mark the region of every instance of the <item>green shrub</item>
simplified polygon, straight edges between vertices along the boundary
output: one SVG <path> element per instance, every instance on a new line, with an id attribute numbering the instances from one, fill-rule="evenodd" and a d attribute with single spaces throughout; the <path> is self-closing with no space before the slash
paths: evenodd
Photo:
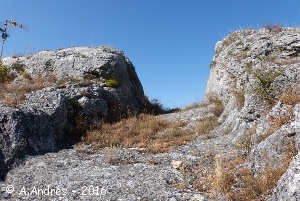
<path id="1" fill-rule="evenodd" d="M 105 84 L 109 87 L 118 87 L 120 85 L 118 81 L 115 79 L 109 79 L 105 81 Z"/>
<path id="2" fill-rule="evenodd" d="M 5 65 L 1 63 L 0 64 L 0 82 L 3 83 L 9 80 L 10 79 L 9 72 L 10 71 L 8 67 Z"/>
<path id="3" fill-rule="evenodd" d="M 29 79 L 30 79 L 30 73 L 26 72 L 28 71 L 23 71 L 21 74 L 24 78 Z"/>
<path id="4" fill-rule="evenodd" d="M 210 68 L 212 68 L 216 65 L 216 61 L 215 60 L 211 60 L 213 61 L 210 63 Z"/>
<path id="5" fill-rule="evenodd" d="M 25 71 L 24 66 L 24 64 L 18 62 L 14 62 L 11 64 L 11 68 L 15 70 L 20 73 L 20 72 L 24 72 Z"/>
<path id="6" fill-rule="evenodd" d="M 279 70 L 271 72 L 265 72 L 261 70 L 256 70 L 258 71 L 252 71 L 252 73 L 256 79 L 257 80 L 254 86 L 253 91 L 254 92 L 263 100 L 267 102 L 270 105 L 272 105 L 275 101 L 274 80 L 279 76 L 283 74 Z"/>

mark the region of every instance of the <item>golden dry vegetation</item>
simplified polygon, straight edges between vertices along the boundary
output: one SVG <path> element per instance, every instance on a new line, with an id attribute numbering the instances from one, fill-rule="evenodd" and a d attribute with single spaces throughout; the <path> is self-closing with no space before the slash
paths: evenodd
<path id="1" fill-rule="evenodd" d="M 146 114 L 140 114 L 140 115 L 129 118 L 116 123 L 102 123 L 98 124 L 94 129 L 88 130 L 86 136 L 82 137 L 82 142 L 86 143 L 98 148 L 113 147 L 123 147 L 127 148 L 132 147 L 137 147 L 142 148 L 145 152 L 152 153 L 156 153 L 167 152 L 171 150 L 174 146 L 185 144 L 190 141 L 195 139 L 195 136 L 191 130 L 187 130 L 182 128 L 185 124 L 181 121 L 175 122 L 171 122 L 167 121 L 155 116 Z"/>

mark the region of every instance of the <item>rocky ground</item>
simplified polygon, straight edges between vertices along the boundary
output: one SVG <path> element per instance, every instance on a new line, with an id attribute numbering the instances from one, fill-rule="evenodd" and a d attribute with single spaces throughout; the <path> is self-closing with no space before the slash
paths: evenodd
<path id="1" fill-rule="evenodd" d="M 97 150 L 85 145 L 76 145 L 71 149 L 65 149 L 60 151 L 39 156 L 29 156 L 21 166 L 10 171 L 7 176 L 6 181 L 1 183 L 1 199 L 12 200 L 97 200 L 166 200 L 175 201 L 184 200 L 197 201 L 208 200 L 206 193 L 201 193 L 191 185 L 195 178 L 203 178 L 212 173 L 214 164 L 214 156 L 222 150 L 232 150 L 231 136 L 226 136 L 209 139 L 198 138 L 193 142 L 183 146 L 177 146 L 171 153 L 157 154 L 148 154 L 141 152 L 137 149 L 108 148 L 101 150 Z M 203 108 L 197 108 L 189 110 L 161 116 L 167 119 L 174 120 L 179 118 L 185 121 L 190 122 L 204 116 Z M 52 195 L 46 194 L 48 187 L 56 190 L 57 196 L 54 192 Z M 196 170 L 198 174 L 186 172 L 182 169 L 184 169 L 192 168 Z M 7 193 L 7 188 L 11 185 L 15 188 L 13 193 Z M 196 126 L 196 122 L 190 123 L 189 127 Z M 40 189 L 44 189 L 43 193 Z"/>

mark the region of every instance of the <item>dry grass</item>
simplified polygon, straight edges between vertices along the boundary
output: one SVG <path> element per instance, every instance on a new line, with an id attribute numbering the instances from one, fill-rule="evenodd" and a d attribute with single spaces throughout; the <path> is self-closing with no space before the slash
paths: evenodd
<path id="1" fill-rule="evenodd" d="M 245 162 L 243 159 L 238 157 L 234 160 L 228 161 L 222 159 L 222 155 L 216 155 L 215 162 L 215 170 L 213 174 L 209 178 L 207 181 L 211 183 L 213 191 L 226 196 L 229 200 L 263 200 L 267 197 L 272 193 L 272 189 L 276 186 L 278 181 L 287 169 L 293 157 L 298 154 L 297 150 L 295 146 L 295 141 L 286 146 L 285 155 L 281 161 L 281 165 L 277 168 L 267 168 L 261 172 L 255 175 L 250 169 L 244 166 L 238 166 Z"/>
<path id="2" fill-rule="evenodd" d="M 209 135 L 209 132 L 215 128 L 217 126 L 221 124 L 218 122 L 216 117 L 211 117 L 203 120 L 200 120 L 197 125 L 195 130 L 197 133 L 197 134 L 202 136 L 206 139 L 209 139 L 213 137 L 214 136 Z"/>
<path id="3" fill-rule="evenodd" d="M 300 95 L 298 93 L 290 91 L 291 92 L 286 92 L 282 94 L 279 98 L 279 101 L 285 104 L 292 105 L 294 105 L 300 102 Z"/>
<path id="4" fill-rule="evenodd" d="M 273 127 L 273 129 L 277 130 L 278 129 L 283 125 L 288 123 L 292 121 L 293 119 L 293 108 L 289 108 L 291 109 L 288 109 L 287 113 L 283 115 L 276 117 L 271 117 L 270 119 L 272 123 Z"/>
<path id="5" fill-rule="evenodd" d="M 224 110 L 224 106 L 222 102 L 217 96 L 213 95 L 212 95 L 208 97 L 208 101 L 210 104 L 214 104 L 214 106 L 211 110 L 210 112 L 216 117 L 222 116 L 220 115 L 222 114 Z"/>
<path id="6" fill-rule="evenodd" d="M 240 149 L 244 150 L 245 149 L 249 149 L 251 144 L 251 136 L 255 134 L 256 133 L 257 125 L 254 125 L 245 136 L 244 134 L 240 139 L 239 143 L 235 146 L 236 149 Z"/>
<path id="7" fill-rule="evenodd" d="M 276 33 L 280 33 L 283 29 L 282 25 L 278 23 L 274 23 L 276 24 L 267 24 L 262 27 L 268 30 Z"/>
<path id="8" fill-rule="evenodd" d="M 288 156 L 284 158 L 281 166 L 275 169 L 266 168 L 261 174 L 255 176 L 251 170 L 245 167 L 240 169 L 235 172 L 235 184 L 238 188 L 233 191 L 227 193 L 227 197 L 233 200 L 261 200 L 265 198 L 272 193 L 272 189 L 276 186 L 278 181 L 286 170 L 291 160 Z"/>
<path id="9" fill-rule="evenodd" d="M 243 167 L 236 169 L 236 167 L 244 162 L 244 160 L 240 158 L 237 158 L 231 162 L 223 161 L 220 155 L 216 155 L 215 170 L 212 175 L 210 175 L 206 181 L 209 183 L 208 186 L 211 186 L 210 193 L 224 196 L 230 200 L 241 200 L 246 201 L 259 200 L 263 200 L 272 193 L 272 190 L 276 185 L 278 181 L 286 170 L 292 158 L 288 154 L 282 161 L 282 165 L 276 169 L 272 169 L 268 168 L 261 172 L 260 174 L 256 175 L 247 167 Z"/>
<path id="10" fill-rule="evenodd" d="M 195 138 L 192 131 L 182 129 L 184 123 L 180 121 L 175 123 L 164 120 L 151 115 L 140 114 L 142 115 L 129 118 L 130 119 L 124 119 L 119 122 L 110 124 L 101 123 L 97 127 L 87 131 L 87 135 L 82 138 L 82 142 L 86 143 L 98 148 L 111 147 L 123 147 L 127 148 L 132 147 L 138 147 L 143 148 L 145 152 L 152 153 L 156 153 L 167 152 L 171 150 L 174 146 L 185 144 Z"/>
<path id="11" fill-rule="evenodd" d="M 45 77 L 35 76 L 29 79 L 27 79 L 20 83 L 2 83 L 0 87 L 0 98 L 3 99 L 3 104 L 9 105 L 10 106 L 15 107 L 22 103 L 25 99 L 25 94 L 30 92 L 35 91 L 42 89 L 46 87 L 53 86 L 56 80 L 55 77 L 50 75 L 50 76 Z"/>
<path id="12" fill-rule="evenodd" d="M 234 181 L 233 175 L 231 171 L 230 170 L 229 172 L 227 167 L 224 167 L 224 163 L 222 157 L 222 155 L 216 155 L 215 158 L 215 167 L 214 178 L 212 182 L 215 191 L 225 193 L 229 191 Z"/>
<path id="13" fill-rule="evenodd" d="M 233 95 L 236 99 L 238 107 L 239 110 L 243 108 L 244 107 L 245 99 L 245 91 L 237 92 L 239 91 L 232 91 Z"/>
<path id="14" fill-rule="evenodd" d="M 202 103 L 194 103 L 189 105 L 188 105 L 183 108 L 182 111 L 187 111 L 188 110 L 200 108 L 202 105 Z"/>
<path id="15" fill-rule="evenodd" d="M 220 100 L 215 96 L 209 96 L 208 99 L 208 103 L 206 104 L 213 104 L 213 107 L 208 111 L 214 115 L 210 117 L 199 121 L 196 126 L 195 130 L 198 134 L 203 136 L 205 140 L 206 139 L 209 139 L 215 137 L 209 133 L 216 127 L 222 123 L 218 121 L 218 117 L 220 117 L 224 110 L 224 107 L 221 100 Z"/>

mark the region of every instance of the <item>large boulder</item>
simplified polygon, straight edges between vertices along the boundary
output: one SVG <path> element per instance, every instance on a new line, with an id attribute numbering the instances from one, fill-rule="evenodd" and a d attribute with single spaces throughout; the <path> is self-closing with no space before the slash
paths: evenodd
<path id="1" fill-rule="evenodd" d="M 84 133 L 84 126 L 95 124 L 101 121 L 105 121 L 109 122 L 116 121 L 129 115 L 139 113 L 144 110 L 149 103 L 144 94 L 143 89 L 133 66 L 129 59 L 125 56 L 123 52 L 109 47 L 76 47 L 52 51 L 43 51 L 27 57 L 11 57 L 2 59 L 4 64 L 10 67 L 12 76 L 15 78 L 12 84 L 19 86 L 29 84 L 34 85 L 34 76 L 49 82 L 50 75 L 55 78 L 49 86 L 40 90 L 30 92 L 24 95 L 24 100 L 19 101 L 17 105 L 12 105 L 2 99 L 0 109 L 0 172 L 2 179 L 8 170 L 28 155 L 38 154 L 58 150 L 59 148 L 72 140 L 80 138 Z M 9 93 L 18 93 L 15 91 L 6 91 L 6 97 L 14 97 Z M 24 78 L 25 72 L 27 77 L 32 78 L 31 82 Z"/>

